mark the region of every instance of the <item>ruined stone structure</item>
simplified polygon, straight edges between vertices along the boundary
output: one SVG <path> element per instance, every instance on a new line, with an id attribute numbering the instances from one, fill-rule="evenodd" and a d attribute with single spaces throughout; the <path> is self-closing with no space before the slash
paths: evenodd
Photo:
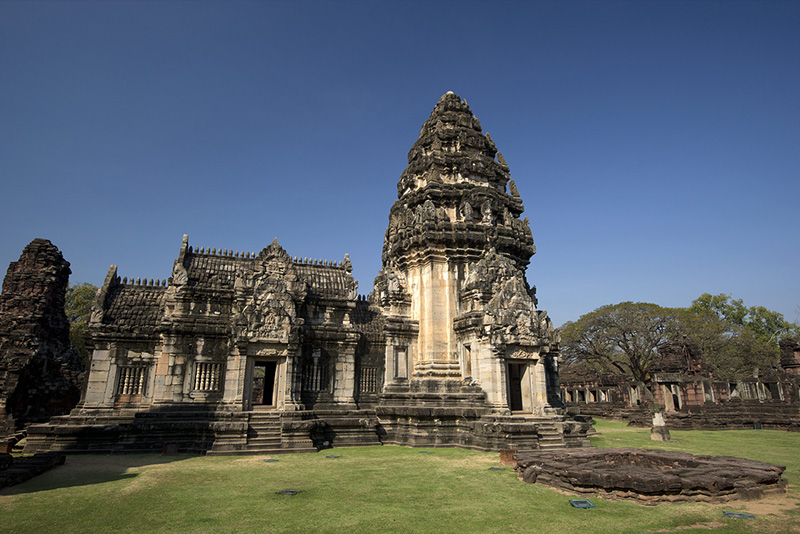
<path id="1" fill-rule="evenodd" d="M 612 499 L 634 500 L 645 505 L 678 502 L 724 502 L 734 500 L 756 500 L 768 495 L 785 493 L 787 482 L 781 477 L 786 467 L 747 459 L 724 456 L 693 455 L 685 452 L 628 448 L 606 449 L 584 449 L 538 451 L 515 455 L 517 476 L 525 482 L 543 484 L 570 492 L 596 495 Z"/>
<path id="2" fill-rule="evenodd" d="M 787 376 L 800 378 L 800 340 L 793 338 L 784 338 L 779 341 L 780 353 L 780 365 L 787 375 Z"/>
<path id="3" fill-rule="evenodd" d="M 758 376 L 728 380 L 717 379 L 703 363 L 697 349 L 687 340 L 677 341 L 659 349 L 662 356 L 654 367 L 649 384 L 637 383 L 620 374 L 599 374 L 584 366 L 576 365 L 565 368 L 560 378 L 563 399 L 567 406 L 579 409 L 581 413 L 598 417 L 626 420 L 637 426 L 650 426 L 651 417 L 650 406 L 662 405 L 667 426 L 674 429 L 718 429 L 755 428 L 800 429 L 800 348 L 794 339 L 785 339 L 780 342 L 781 358 L 779 368 L 759 370 Z"/>
<path id="4" fill-rule="evenodd" d="M 70 271 L 69 264 L 58 249 L 47 239 L 34 239 L 23 251 L 18 261 L 11 263 L 4 279 L 0 299 L 0 439 L 29 423 L 47 421 L 51 416 L 66 413 L 76 405 L 80 397 L 80 382 L 83 366 L 77 353 L 70 349 L 69 336 L 69 325 L 64 309 L 64 302 Z"/>
<path id="5" fill-rule="evenodd" d="M 168 281 L 122 280 L 112 265 L 95 301 L 91 321 L 92 365 L 85 396 L 73 414 L 30 429 L 27 450 L 159 450 L 164 446 L 215 453 L 301 451 L 333 446 L 387 443 L 433 446 L 461 446 L 486 450 L 584 446 L 589 423 L 565 416 L 558 392 L 557 338 L 546 312 L 537 309 L 535 293 L 526 283 L 525 270 L 535 249 L 528 219 L 520 219 L 524 208 L 505 161 L 466 104 L 450 92 L 439 100 L 409 154 L 409 165 L 401 175 L 384 242 L 382 267 L 369 297 L 359 297 L 348 255 L 341 262 L 293 258 L 275 241 L 257 254 L 190 246 L 185 235 Z"/>

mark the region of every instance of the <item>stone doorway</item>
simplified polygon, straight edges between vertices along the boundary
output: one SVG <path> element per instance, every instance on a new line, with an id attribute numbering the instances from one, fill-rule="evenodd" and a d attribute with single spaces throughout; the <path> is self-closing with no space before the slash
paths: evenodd
<path id="1" fill-rule="evenodd" d="M 675 383 L 662 384 L 662 391 L 664 398 L 665 410 L 669 412 L 672 411 L 679 411 L 681 408 L 681 398 L 679 385 Z"/>
<path id="2" fill-rule="evenodd" d="M 252 385 L 251 403 L 253 407 L 264 406 L 262 407 L 275 406 L 276 380 L 277 362 L 273 361 L 254 361 Z"/>
<path id="3" fill-rule="evenodd" d="M 528 376 L 528 365 L 526 362 L 516 363 L 509 362 L 507 365 L 508 375 L 508 395 L 509 409 L 513 412 L 531 412 L 531 407 L 530 403 L 531 397 L 530 384 L 530 380 Z"/>

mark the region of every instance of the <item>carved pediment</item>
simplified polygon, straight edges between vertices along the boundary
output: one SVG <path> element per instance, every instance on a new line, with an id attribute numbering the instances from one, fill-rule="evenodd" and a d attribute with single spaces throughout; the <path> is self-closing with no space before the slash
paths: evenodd
<path id="1" fill-rule="evenodd" d="M 387 305 L 393 301 L 401 301 L 408 298 L 407 281 L 404 275 L 400 272 L 396 271 L 389 266 L 385 266 L 379 273 L 374 282 L 374 286 L 375 294 L 382 305 Z"/>
<path id="2" fill-rule="evenodd" d="M 476 290 L 487 296 L 491 296 L 498 293 L 503 283 L 510 279 L 517 277 L 524 281 L 522 274 L 514 262 L 502 255 L 497 253 L 495 249 L 491 248 L 478 262 L 474 263 L 470 266 L 469 273 L 462 288 L 464 292 Z"/>
<path id="3" fill-rule="evenodd" d="M 286 265 L 291 263 L 291 258 L 285 250 L 279 244 L 276 237 L 271 244 L 260 251 L 255 258 L 265 264 L 282 264 Z"/>
<path id="4" fill-rule="evenodd" d="M 520 276 L 515 276 L 505 281 L 484 309 L 484 324 L 490 325 L 489 331 L 492 343 L 497 346 L 513 344 L 530 346 L 547 345 L 557 342 L 556 333 L 546 311 L 536 310 L 535 303 L 527 287 Z"/>
<path id="5" fill-rule="evenodd" d="M 302 301 L 307 293 L 307 284 L 299 278 L 287 252 L 275 241 L 260 252 L 256 257 L 255 269 L 252 271 L 243 269 L 237 272 L 234 288 L 236 292 L 236 314 L 242 335 L 252 340 L 273 340 L 287 342 L 292 333 L 292 327 L 301 322 L 297 317 L 296 302 Z"/>

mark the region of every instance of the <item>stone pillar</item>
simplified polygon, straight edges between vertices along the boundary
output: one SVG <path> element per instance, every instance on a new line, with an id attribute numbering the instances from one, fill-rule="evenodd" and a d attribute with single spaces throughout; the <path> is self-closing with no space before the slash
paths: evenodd
<path id="1" fill-rule="evenodd" d="M 114 383 L 114 378 L 111 374 L 111 364 L 110 357 L 111 351 L 107 349 L 103 350 L 95 349 L 91 356 L 91 364 L 89 372 L 88 382 L 83 401 L 81 406 L 90 407 L 94 407 L 111 404 L 114 400 L 109 398 L 108 389 L 110 385 Z"/>
<path id="2" fill-rule="evenodd" d="M 301 401 L 301 395 L 302 381 L 301 373 L 302 349 L 299 345 L 295 347 L 290 346 L 287 351 L 285 370 L 284 388 L 283 392 L 284 402 L 284 409 L 288 411 L 306 409 Z"/>
<path id="3" fill-rule="evenodd" d="M 334 382 L 333 399 L 337 404 L 344 405 L 356 406 L 354 397 L 356 368 L 355 363 L 355 356 L 358 340 L 358 334 L 350 334 L 348 340 L 340 343 L 338 352 L 334 367 Z"/>
<path id="4" fill-rule="evenodd" d="M 228 355 L 225 367 L 223 398 L 224 403 L 244 408 L 244 389 L 247 359 L 247 342 L 237 342 Z"/>
<path id="5" fill-rule="evenodd" d="M 545 410 L 550 408 L 547 393 L 547 387 L 546 370 L 544 364 L 544 359 L 540 357 L 534 364 L 529 367 L 533 368 L 535 387 L 532 412 L 538 415 L 544 414 Z"/>
<path id="6" fill-rule="evenodd" d="M 408 270 L 409 285 L 412 301 L 412 318 L 419 322 L 419 331 L 414 367 L 413 378 L 462 378 L 462 373 L 456 348 L 455 337 L 453 330 L 453 318 L 457 309 L 455 284 L 456 278 L 449 263 L 442 258 L 434 258 Z"/>
<path id="7" fill-rule="evenodd" d="M 505 361 L 497 357 L 494 352 L 490 347 L 481 343 L 475 345 L 479 348 L 479 352 L 475 355 L 478 364 L 480 385 L 485 393 L 487 404 L 491 407 L 494 412 L 503 413 L 509 413 L 508 387 Z"/>

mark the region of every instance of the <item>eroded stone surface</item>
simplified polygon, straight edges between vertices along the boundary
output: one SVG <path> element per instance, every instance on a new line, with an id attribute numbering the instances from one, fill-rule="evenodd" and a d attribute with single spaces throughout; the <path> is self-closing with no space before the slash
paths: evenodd
<path id="1" fill-rule="evenodd" d="M 67 413 L 78 401 L 80 396 L 80 378 L 83 366 L 77 353 L 69 348 L 69 325 L 64 308 L 65 297 L 70 271 L 69 263 L 65 261 L 60 251 L 47 239 L 34 239 L 24 250 L 18 261 L 11 263 L 4 279 L 0 301 L 0 436 L 4 436 L 30 422 L 47 420 L 52 415 Z"/>
<path id="2" fill-rule="evenodd" d="M 736 499 L 751 500 L 760 498 L 769 493 L 783 493 L 787 482 L 780 477 L 785 467 L 736 457 L 696 455 L 682 452 L 628 448 L 612 449 L 584 449 L 545 451 L 516 455 L 516 470 L 520 479 L 529 483 L 539 483 L 565 490 L 584 494 L 589 493 L 611 498 L 636 500 L 646 504 L 681 501 L 724 501 Z"/>

